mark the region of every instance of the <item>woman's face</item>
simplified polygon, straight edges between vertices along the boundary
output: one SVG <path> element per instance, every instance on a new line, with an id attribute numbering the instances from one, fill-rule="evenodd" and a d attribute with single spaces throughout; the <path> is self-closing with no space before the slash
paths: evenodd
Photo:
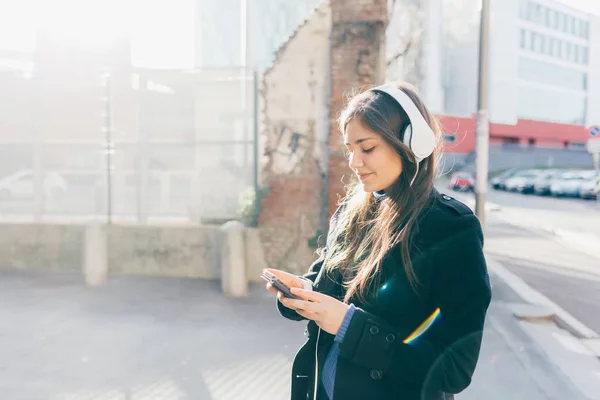
<path id="1" fill-rule="evenodd" d="M 403 170 L 401 158 L 394 148 L 385 141 L 380 134 L 374 132 L 363 126 L 359 119 L 353 118 L 346 126 L 344 134 L 344 141 L 349 153 L 349 165 L 361 182 L 365 192 L 374 192 L 390 188 L 399 178 Z"/>

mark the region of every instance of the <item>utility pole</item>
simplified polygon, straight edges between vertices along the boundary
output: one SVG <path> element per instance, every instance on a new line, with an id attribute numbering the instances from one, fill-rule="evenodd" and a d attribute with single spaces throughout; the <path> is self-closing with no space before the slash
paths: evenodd
<path id="1" fill-rule="evenodd" d="M 106 98 L 105 103 L 105 146 L 106 162 L 107 194 L 106 192 L 107 206 L 106 215 L 108 224 L 112 224 L 112 160 L 111 160 L 113 149 L 111 134 L 111 127 L 112 123 L 111 118 L 111 77 L 109 71 L 105 75 L 105 94 Z"/>
<path id="2" fill-rule="evenodd" d="M 475 212 L 479 219 L 483 228 L 485 227 L 485 208 L 488 180 L 489 140 L 488 94 L 488 54 L 489 32 L 489 0 L 482 0 L 480 31 L 479 56 L 479 67 L 477 127 L 476 140 L 476 172 L 475 193 Z"/>

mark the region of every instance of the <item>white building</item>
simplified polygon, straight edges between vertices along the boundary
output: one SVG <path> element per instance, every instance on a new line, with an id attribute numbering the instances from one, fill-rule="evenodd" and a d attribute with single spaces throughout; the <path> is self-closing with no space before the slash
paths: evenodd
<path id="1" fill-rule="evenodd" d="M 543 121 L 589 126 L 600 123 L 600 17 L 580 11 L 555 0 L 490 0 L 489 85 L 489 109 L 491 122 L 514 124 L 520 119 Z M 417 85 L 429 106 L 434 112 L 469 118 L 476 113 L 477 105 L 479 31 L 481 0 L 390 0 L 389 5 L 395 4 L 387 31 L 387 80 L 404 79 Z M 410 47 L 401 57 L 397 57 L 409 43 Z"/>
<path id="2" fill-rule="evenodd" d="M 237 67 L 245 65 L 262 71 L 271 64 L 275 52 L 304 20 L 310 12 L 322 0 L 196 0 L 196 67 Z"/>
<path id="3" fill-rule="evenodd" d="M 554 0 L 491 0 L 489 56 L 489 107 L 491 121 L 497 123 L 514 124 L 520 119 L 555 122 L 589 126 L 600 122 L 600 17 L 585 13 Z M 443 59 L 441 66 L 444 71 L 443 95 L 444 113 L 459 116 L 470 116 L 476 112 L 477 103 L 479 22 L 479 0 L 446 0 L 444 4 Z"/>

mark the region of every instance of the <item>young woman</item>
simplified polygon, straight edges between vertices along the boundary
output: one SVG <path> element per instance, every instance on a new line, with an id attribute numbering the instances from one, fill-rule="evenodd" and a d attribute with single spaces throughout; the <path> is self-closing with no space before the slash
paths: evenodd
<path id="1" fill-rule="evenodd" d="M 268 270 L 289 286 L 299 299 L 286 298 L 268 283 L 266 288 L 277 295 L 278 309 L 283 316 L 292 320 L 308 320 L 307 341 L 295 357 L 292 372 L 292 400 L 340 400 L 367 399 L 430 400 L 447 399 L 469 386 L 478 359 L 485 317 L 491 298 L 491 292 L 483 250 L 483 235 L 479 221 L 467 206 L 435 190 L 436 145 L 440 130 L 437 122 L 411 87 L 405 84 L 388 84 L 363 92 L 352 99 L 340 117 L 339 124 L 348 153 L 349 167 L 358 179 L 356 185 L 350 188 L 331 220 L 325 247 L 306 275 L 300 277 L 275 269 Z"/>

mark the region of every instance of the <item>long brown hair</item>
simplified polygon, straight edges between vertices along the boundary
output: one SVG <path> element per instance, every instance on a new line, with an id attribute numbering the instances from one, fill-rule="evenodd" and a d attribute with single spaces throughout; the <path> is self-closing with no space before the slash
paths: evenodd
<path id="1" fill-rule="evenodd" d="M 380 135 L 390 145 L 394 148 L 401 158 L 403 171 L 397 181 L 388 191 L 386 200 L 380 201 L 371 193 L 364 192 L 358 181 L 348 186 L 346 196 L 341 202 L 343 206 L 331 235 L 335 238 L 332 247 L 326 252 L 325 265 L 326 270 L 340 269 L 345 277 L 346 294 L 344 299 L 348 301 L 355 295 L 363 301 L 381 284 L 381 264 L 386 253 L 395 246 L 400 244 L 402 264 L 412 288 L 417 291 L 419 282 L 414 270 L 410 254 L 414 226 L 417 219 L 427 206 L 436 172 L 438 153 L 437 144 L 433 154 L 420 163 L 418 170 L 414 154 L 402 141 L 401 133 L 410 121 L 403 109 L 387 95 L 371 91 L 366 91 L 355 96 L 351 99 L 339 118 L 339 127 L 342 134 L 351 120 L 358 118 L 363 126 Z M 434 132 L 439 143 L 440 124 L 423 103 L 412 86 L 403 82 L 396 85 L 409 96 Z M 413 185 L 409 184 L 417 172 Z"/>

